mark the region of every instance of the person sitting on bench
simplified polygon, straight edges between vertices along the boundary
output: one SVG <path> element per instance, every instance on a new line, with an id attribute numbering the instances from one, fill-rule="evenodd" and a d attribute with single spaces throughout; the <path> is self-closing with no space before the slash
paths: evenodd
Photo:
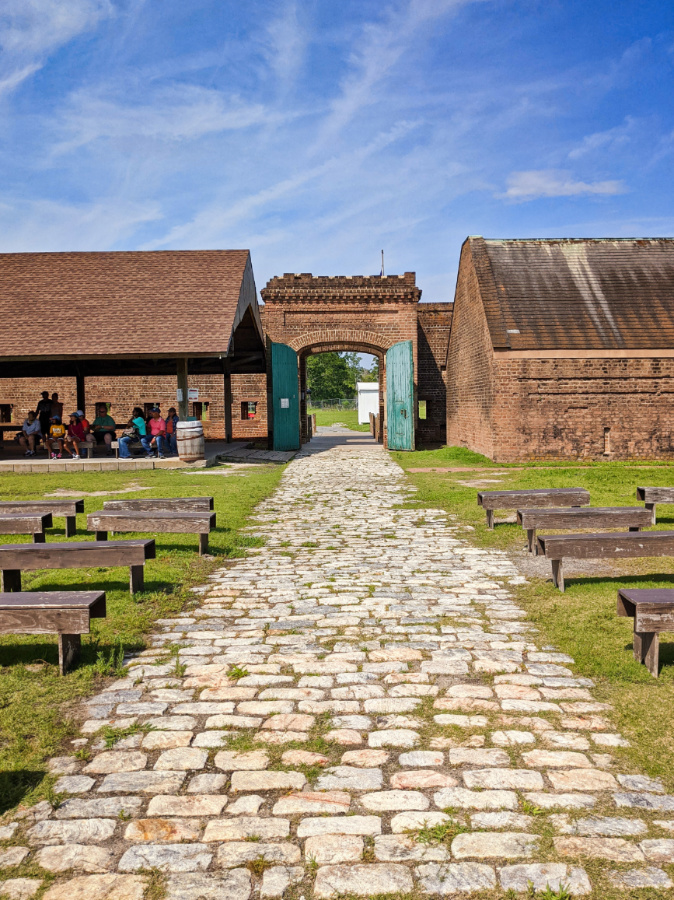
<path id="1" fill-rule="evenodd" d="M 42 436 L 42 432 L 40 422 L 33 411 L 29 411 L 26 419 L 23 424 L 21 432 L 18 439 L 22 449 L 25 449 L 25 456 L 30 457 L 35 455 L 36 446 L 38 445 Z"/>
<path id="2" fill-rule="evenodd" d="M 144 448 L 148 457 L 151 457 L 149 439 L 147 438 L 146 425 L 143 410 L 139 407 L 135 407 L 134 409 L 126 431 L 119 439 L 119 454 L 120 458 L 127 459 L 131 458 L 130 444 L 140 441 Z"/>
<path id="3" fill-rule="evenodd" d="M 111 446 L 112 442 L 115 436 L 115 423 L 113 418 L 109 415 L 107 407 L 104 403 L 97 407 L 97 416 L 93 422 L 93 435 L 97 445 L 102 445 L 106 446 L 108 457 L 113 453 Z"/>
<path id="4" fill-rule="evenodd" d="M 87 433 L 86 428 L 76 411 L 75 413 L 70 414 L 67 435 L 64 442 L 66 450 L 70 451 L 72 460 L 80 460 L 80 445 L 86 442 L 86 437 Z"/>
<path id="5" fill-rule="evenodd" d="M 66 429 L 61 422 L 61 418 L 57 415 L 50 417 L 50 423 L 48 444 L 51 449 L 51 459 L 61 459 L 64 441 L 66 433 Z"/>
<path id="6" fill-rule="evenodd" d="M 149 430 L 150 432 L 148 446 L 143 440 L 142 443 L 146 450 L 152 451 L 151 442 L 155 441 L 157 449 L 157 456 L 160 458 L 165 458 L 167 449 L 166 430 L 166 425 L 165 420 L 161 417 L 161 413 L 159 407 L 153 407 L 151 411 L 151 418 L 149 422 Z"/>

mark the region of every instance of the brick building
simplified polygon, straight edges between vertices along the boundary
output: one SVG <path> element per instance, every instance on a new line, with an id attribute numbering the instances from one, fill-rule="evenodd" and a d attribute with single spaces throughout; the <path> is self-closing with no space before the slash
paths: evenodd
<path id="1" fill-rule="evenodd" d="M 451 320 L 451 304 L 420 304 L 421 292 L 412 271 L 399 276 L 313 276 L 309 273 L 285 275 L 271 279 L 261 292 L 264 303 L 262 320 L 268 340 L 288 345 L 298 353 L 302 439 L 306 441 L 306 359 L 311 354 L 329 351 L 351 351 L 373 354 L 378 358 L 380 377 L 380 420 L 385 422 L 386 353 L 394 344 L 404 341 L 412 342 L 417 413 L 416 432 L 418 441 L 444 441 L 446 408 L 444 370 Z"/>
<path id="2" fill-rule="evenodd" d="M 0 330 L 0 425 L 21 424 L 28 410 L 34 409 L 42 390 L 57 391 L 66 409 L 84 408 L 90 416 L 98 402 L 107 402 L 117 423 L 127 422 L 134 406 L 148 407 L 159 401 L 163 411 L 178 405 L 177 387 L 184 387 L 181 419 L 189 415 L 202 420 L 207 437 L 225 437 L 227 430 L 241 436 L 266 436 L 266 393 L 252 390 L 256 375 L 266 371 L 266 351 L 249 251 L 244 250 L 90 253 L 0 254 L 0 321 L 12 324 Z M 198 397 L 188 402 L 187 387 L 198 390 Z"/>
<path id="3" fill-rule="evenodd" d="M 628 240 L 491 240 L 473 236 L 465 241 L 461 253 L 447 361 L 447 443 L 462 445 L 502 462 L 538 458 L 671 458 L 674 448 L 674 239 Z"/>

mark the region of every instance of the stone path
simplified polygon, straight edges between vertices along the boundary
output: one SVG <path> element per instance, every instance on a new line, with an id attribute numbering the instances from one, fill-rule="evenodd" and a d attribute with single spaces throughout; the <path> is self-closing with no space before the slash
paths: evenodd
<path id="1" fill-rule="evenodd" d="M 610 752 L 625 741 L 611 729 L 606 708 L 593 700 L 590 680 L 574 677 L 571 658 L 539 644 L 509 592 L 521 577 L 503 553 L 472 548 L 461 538 L 462 528 L 440 511 L 396 508 L 411 495 L 402 472 L 380 447 L 363 439 L 301 454 L 290 464 L 277 492 L 258 508 L 252 531 L 268 538 L 265 547 L 218 573 L 198 593 L 198 605 L 176 619 L 158 622 L 151 649 L 130 662 L 128 676 L 88 702 L 88 717 L 72 750 L 89 748 L 88 760 L 72 756 L 52 760 L 58 791 L 69 795 L 55 811 L 45 802 L 0 828 L 1 897 L 31 898 L 43 879 L 12 877 L 12 867 L 26 861 L 56 875 L 45 900 L 142 900 L 145 891 L 174 900 L 368 896 L 389 893 L 418 896 L 565 886 L 577 896 L 602 886 L 671 888 L 665 866 L 674 863 L 674 798 L 648 777 L 618 771 Z"/>

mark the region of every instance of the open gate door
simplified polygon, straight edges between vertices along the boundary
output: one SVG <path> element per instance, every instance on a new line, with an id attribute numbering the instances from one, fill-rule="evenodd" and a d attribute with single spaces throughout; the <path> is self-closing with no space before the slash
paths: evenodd
<path id="1" fill-rule="evenodd" d="M 284 451 L 300 449 L 300 421 L 298 387 L 298 360 L 296 352 L 289 346 L 279 343 L 271 344 L 272 405 L 271 421 L 273 432 L 273 449 Z"/>
<path id="2" fill-rule="evenodd" d="M 413 349 L 411 341 L 403 341 L 393 345 L 386 354 L 387 438 L 388 449 L 403 450 L 414 450 L 414 386 Z"/>

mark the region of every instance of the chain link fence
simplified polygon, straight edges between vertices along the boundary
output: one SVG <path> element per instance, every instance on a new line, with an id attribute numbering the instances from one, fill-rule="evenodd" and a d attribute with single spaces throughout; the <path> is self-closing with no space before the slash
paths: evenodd
<path id="1" fill-rule="evenodd" d="M 347 409 L 352 410 L 357 408 L 357 398 L 352 399 L 331 399 L 318 401 L 310 400 L 309 406 L 311 410 L 320 409 L 326 410 L 329 409 Z"/>

